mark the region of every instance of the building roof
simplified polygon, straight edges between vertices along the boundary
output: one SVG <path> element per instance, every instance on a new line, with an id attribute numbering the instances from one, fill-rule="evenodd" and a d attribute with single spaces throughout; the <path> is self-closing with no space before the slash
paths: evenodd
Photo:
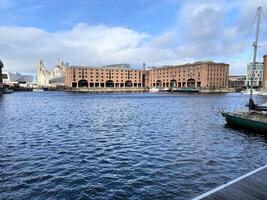
<path id="1" fill-rule="evenodd" d="M 125 68 L 129 69 L 130 68 L 130 64 L 113 64 L 109 65 L 101 66 L 104 68 L 121 68 L 125 69 Z"/>
<path id="2" fill-rule="evenodd" d="M 3 71 L 3 75 L 6 74 L 7 76 L 7 81 L 14 82 L 33 82 L 33 76 L 29 75 L 22 75 L 18 73 L 4 72 Z"/>
<path id="3" fill-rule="evenodd" d="M 235 78 L 233 77 L 246 77 L 246 75 L 229 75 L 229 79 L 231 77 Z"/>
<path id="4" fill-rule="evenodd" d="M 209 64 L 213 65 L 211 64 L 218 65 L 230 65 L 225 63 L 220 62 L 222 63 L 218 63 L 211 61 L 196 61 L 198 62 L 190 63 L 183 64 L 177 65 L 166 65 L 159 67 L 153 67 L 149 69 L 151 70 L 156 69 L 160 69 L 173 68 L 180 67 L 184 67 L 192 65 L 198 65 Z"/>
<path id="5" fill-rule="evenodd" d="M 138 69 L 127 67 L 121 67 L 118 65 L 101 66 L 83 66 L 85 65 L 75 66 L 73 65 L 68 68 L 85 68 L 100 69 L 107 69 L 122 70 L 141 70 L 143 69 Z"/>
<path id="6" fill-rule="evenodd" d="M 255 64 L 262 64 L 263 65 L 265 63 L 261 62 L 255 62 Z M 252 61 L 250 64 L 249 62 L 249 65 L 253 65 Z"/>

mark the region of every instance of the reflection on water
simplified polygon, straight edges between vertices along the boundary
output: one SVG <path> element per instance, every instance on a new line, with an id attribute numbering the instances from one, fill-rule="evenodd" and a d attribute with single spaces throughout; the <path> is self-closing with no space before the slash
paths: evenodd
<path id="1" fill-rule="evenodd" d="M 1 199 L 29 199 L 38 198 L 45 199 L 49 198 L 68 199 L 108 199 L 112 198 L 125 199 L 186 199 L 191 198 L 252 170 L 266 163 L 267 141 L 263 135 L 232 129 L 225 125 L 224 119 L 215 112 L 222 108 L 232 110 L 245 105 L 248 97 L 237 94 L 204 95 L 196 94 L 79 94 L 55 92 L 45 92 L 41 93 L 16 93 L 0 97 L 0 191 Z M 258 97 L 257 102 L 263 102 L 267 99 Z"/>

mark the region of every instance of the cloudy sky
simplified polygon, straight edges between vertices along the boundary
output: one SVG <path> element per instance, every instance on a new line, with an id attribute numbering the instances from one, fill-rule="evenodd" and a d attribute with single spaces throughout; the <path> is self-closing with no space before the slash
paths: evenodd
<path id="1" fill-rule="evenodd" d="M 35 73 L 36 65 L 39 59 L 43 59 L 45 65 L 50 68 L 56 64 L 59 58 L 74 65 L 83 65 L 98 66 L 119 63 L 128 63 L 135 67 L 140 67 L 144 61 L 147 66 L 159 66 L 165 64 L 178 64 L 203 60 L 211 60 L 230 63 L 230 74 L 244 74 L 246 70 L 246 64 L 252 60 L 252 50 L 251 45 L 253 41 L 252 25 L 255 18 L 257 6 L 263 6 L 263 14 L 261 26 L 260 46 L 258 60 L 262 61 L 262 56 L 267 53 L 267 39 L 263 36 L 267 34 L 267 0 L 133 0 L 39 0 L 0 0 L 0 57 L 4 62 L 6 71 L 29 73 Z"/>

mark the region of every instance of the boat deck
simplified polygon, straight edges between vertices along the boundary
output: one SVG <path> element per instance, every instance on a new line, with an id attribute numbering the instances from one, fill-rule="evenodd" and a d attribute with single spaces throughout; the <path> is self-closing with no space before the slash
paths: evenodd
<path id="1" fill-rule="evenodd" d="M 267 198 L 267 165 L 264 166 L 236 179 L 225 184 L 198 197 L 193 199 L 194 200 L 226 200 L 224 199 L 231 200 L 266 200 Z"/>
<path id="2" fill-rule="evenodd" d="M 238 116 L 242 116 L 242 117 L 250 120 L 259 121 L 266 123 L 267 123 L 267 116 L 265 112 L 265 114 L 263 113 L 251 112 L 253 113 L 245 112 L 241 112 L 239 113 L 234 114 L 232 115 Z"/>

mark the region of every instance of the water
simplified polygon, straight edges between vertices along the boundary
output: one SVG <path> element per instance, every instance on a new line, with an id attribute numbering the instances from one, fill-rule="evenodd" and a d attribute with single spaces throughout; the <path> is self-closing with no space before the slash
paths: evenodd
<path id="1" fill-rule="evenodd" d="M 236 94 L 203 95 L 195 94 L 78 94 L 59 92 L 16 93 L 0 97 L 0 199 L 189 199 L 198 195 L 267 163 L 267 139 L 263 135 L 232 129 L 226 126 L 223 118 L 215 112 L 219 109 L 233 110 L 239 107 L 243 107 L 249 97 Z M 266 98 L 258 97 L 257 102 L 266 102 Z"/>

